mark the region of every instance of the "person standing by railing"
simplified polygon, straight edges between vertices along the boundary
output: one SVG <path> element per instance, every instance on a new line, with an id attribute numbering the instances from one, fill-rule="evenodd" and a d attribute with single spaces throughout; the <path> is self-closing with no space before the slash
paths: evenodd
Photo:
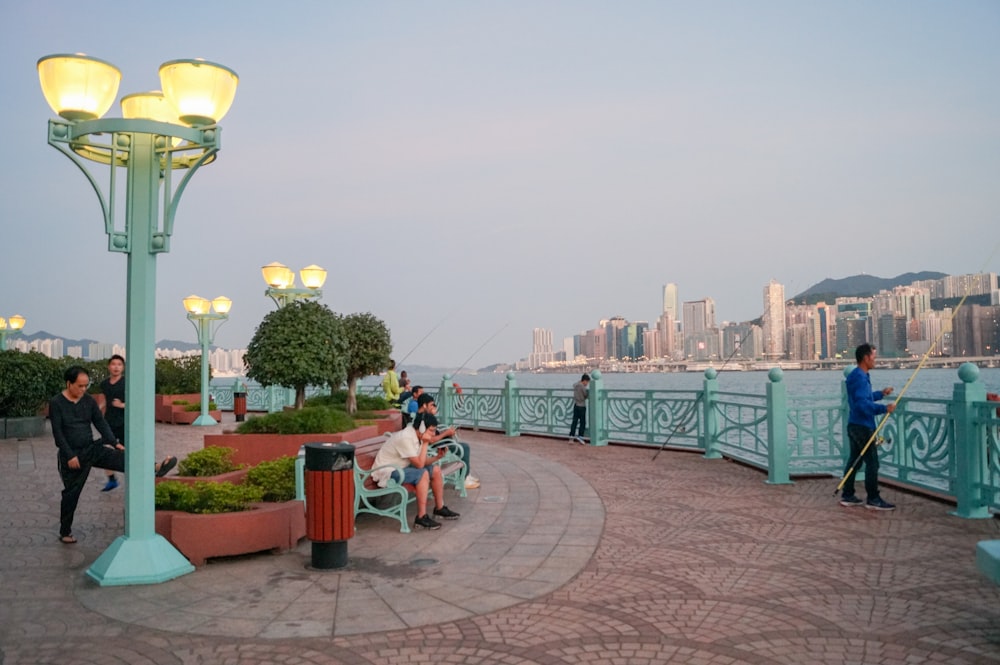
<path id="1" fill-rule="evenodd" d="M 389 403 L 395 406 L 399 406 L 399 400 L 401 392 L 398 377 L 395 371 L 395 361 L 390 358 L 389 367 L 382 382 L 382 386 L 385 398 Z"/>
<path id="2" fill-rule="evenodd" d="M 587 400 L 589 396 L 589 387 L 590 378 L 588 374 L 583 374 L 580 381 L 574 384 L 573 389 L 573 413 L 569 435 L 569 440 L 585 444 L 584 435 L 585 437 L 586 421 Z"/>
<path id="3" fill-rule="evenodd" d="M 872 440 L 875 434 L 876 426 L 875 416 L 894 412 L 896 403 L 882 404 L 877 403 L 892 393 L 893 387 L 888 387 L 880 391 L 873 391 L 869 371 L 875 367 L 876 348 L 870 344 L 865 343 L 857 347 L 855 354 L 857 366 L 846 378 L 846 386 L 849 405 L 848 432 L 851 453 L 844 474 L 846 479 L 839 503 L 846 507 L 865 505 L 868 509 L 886 511 L 892 510 L 896 507 L 880 497 L 878 483 L 879 460 L 877 447 Z M 854 470 L 860 457 L 864 461 L 866 500 L 864 504 L 855 494 Z"/>

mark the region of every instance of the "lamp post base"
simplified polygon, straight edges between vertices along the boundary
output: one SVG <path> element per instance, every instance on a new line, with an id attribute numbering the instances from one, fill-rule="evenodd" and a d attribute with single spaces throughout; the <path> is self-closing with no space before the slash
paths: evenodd
<path id="1" fill-rule="evenodd" d="M 119 536 L 85 573 L 94 580 L 101 586 L 117 586 L 161 583 L 195 571 L 195 567 L 162 536 L 155 534 L 147 538 L 130 538 L 126 536 Z"/>
<path id="2" fill-rule="evenodd" d="M 198 426 L 208 426 L 217 425 L 218 423 L 211 415 L 201 414 L 191 425 Z"/>

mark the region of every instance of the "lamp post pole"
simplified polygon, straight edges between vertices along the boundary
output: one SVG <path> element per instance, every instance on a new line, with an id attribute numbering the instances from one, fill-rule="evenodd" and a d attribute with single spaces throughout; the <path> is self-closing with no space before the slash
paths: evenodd
<path id="1" fill-rule="evenodd" d="M 121 99 L 123 118 L 102 118 L 115 99 L 121 74 L 113 65 L 84 55 L 55 55 L 39 59 L 38 68 L 43 93 L 53 110 L 64 119 L 48 121 L 48 143 L 68 157 L 85 174 L 99 199 L 109 241 L 109 251 L 127 254 L 126 337 L 126 440 L 131 442 L 126 451 L 125 533 L 114 540 L 86 572 L 102 586 L 160 583 L 194 571 L 194 567 L 164 538 L 155 532 L 154 491 L 155 439 L 154 414 L 155 372 L 155 276 L 157 254 L 168 252 L 176 208 L 185 188 L 198 167 L 213 161 L 220 147 L 220 128 L 215 124 L 229 111 L 239 78 L 230 69 L 199 60 L 167 62 L 159 70 L 164 93 L 142 93 Z M 124 226 L 115 224 L 118 168 L 126 169 Z M 110 181 L 106 196 L 83 160 L 109 165 Z M 174 187 L 172 172 L 177 168 L 187 171 Z"/>
<path id="2" fill-rule="evenodd" d="M 221 296 L 210 302 L 206 299 L 193 295 L 184 299 L 184 306 L 188 312 L 187 317 L 192 323 L 197 331 L 199 343 L 201 347 L 201 395 L 200 416 L 191 424 L 197 426 L 209 426 L 218 424 L 209 412 L 209 385 L 210 381 L 209 360 L 209 347 L 213 342 L 215 333 L 228 318 L 228 313 L 231 307 L 231 300 Z M 214 309 L 215 314 L 208 310 Z"/>
<path id="3" fill-rule="evenodd" d="M 300 270 L 299 275 L 305 288 L 295 288 L 295 273 L 286 266 L 277 262 L 273 262 L 261 268 L 263 278 L 268 287 L 264 294 L 271 298 L 279 309 L 284 307 L 298 299 L 308 299 L 319 298 L 323 295 L 321 288 L 325 282 L 327 274 L 326 270 L 316 265 L 311 265 Z M 279 406 L 278 402 L 279 386 L 270 386 L 270 411 L 275 412 L 288 403 L 294 404 L 294 392 L 287 388 L 285 397 Z"/>
<path id="4" fill-rule="evenodd" d="M 0 351 L 7 351 L 7 340 L 9 336 L 18 335 L 25 324 L 25 318 L 17 314 L 6 319 L 0 316 Z"/>

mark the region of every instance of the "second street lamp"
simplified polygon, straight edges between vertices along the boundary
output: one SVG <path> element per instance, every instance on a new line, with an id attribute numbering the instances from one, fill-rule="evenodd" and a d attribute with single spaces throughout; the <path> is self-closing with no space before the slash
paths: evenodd
<path id="1" fill-rule="evenodd" d="M 7 336 L 19 334 L 25 323 L 25 318 L 19 315 L 14 315 L 5 320 L 3 317 L 0 317 L 0 351 L 7 351 Z"/>
<path id="2" fill-rule="evenodd" d="M 211 301 L 196 295 L 192 295 L 182 300 L 187 313 L 187 317 L 193 324 L 198 334 L 198 338 L 201 349 L 201 398 L 200 415 L 192 424 L 198 426 L 208 426 L 218 424 L 209 411 L 209 347 L 213 342 L 215 333 L 228 318 L 228 313 L 231 307 L 232 301 L 226 297 L 220 296 Z"/>
<path id="3" fill-rule="evenodd" d="M 311 265 L 300 270 L 299 274 L 304 288 L 295 288 L 295 273 L 286 266 L 280 263 L 274 262 L 262 267 L 262 276 L 268 287 L 264 294 L 272 299 L 280 309 L 297 299 L 303 299 L 318 298 L 322 296 L 321 288 L 325 282 L 327 274 L 326 270 L 316 265 Z"/>

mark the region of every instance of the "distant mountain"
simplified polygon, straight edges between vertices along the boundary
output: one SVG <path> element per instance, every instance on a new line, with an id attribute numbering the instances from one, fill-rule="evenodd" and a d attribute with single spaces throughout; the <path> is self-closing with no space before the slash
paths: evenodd
<path id="1" fill-rule="evenodd" d="M 885 278 L 864 274 L 838 279 L 828 278 L 810 287 L 793 298 L 796 303 L 814 304 L 821 301 L 831 303 L 838 297 L 867 297 L 875 294 L 882 290 L 890 290 L 897 286 L 908 285 L 915 281 L 942 279 L 947 273 L 924 271 L 916 273 L 905 273 L 892 278 Z"/>
<path id="2" fill-rule="evenodd" d="M 60 339 L 63 341 L 64 349 L 73 346 L 81 346 L 85 353 L 89 344 L 98 342 L 98 340 L 86 339 L 75 339 L 67 338 L 43 330 L 32 333 L 19 336 L 15 339 L 24 340 L 28 342 L 45 339 Z M 184 341 L 170 340 L 164 339 L 156 343 L 156 348 L 167 349 L 176 349 L 180 351 L 191 351 L 200 349 L 200 344 Z M 213 346 L 210 348 L 217 348 Z"/>

